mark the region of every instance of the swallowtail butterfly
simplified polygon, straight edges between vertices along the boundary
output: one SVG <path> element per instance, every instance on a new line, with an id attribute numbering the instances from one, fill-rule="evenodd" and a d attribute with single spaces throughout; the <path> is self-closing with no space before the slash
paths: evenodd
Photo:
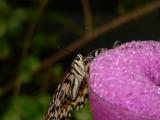
<path id="1" fill-rule="evenodd" d="M 88 91 L 87 80 L 89 72 L 89 67 L 92 60 L 100 53 L 105 50 L 102 48 L 90 52 L 86 57 L 84 57 L 80 54 L 77 55 L 73 61 L 71 65 L 71 67 L 69 71 L 65 77 L 60 83 L 57 88 L 54 94 L 53 93 L 53 98 L 48 108 L 48 110 L 44 118 L 44 120 L 67 120 L 71 117 L 71 113 L 72 109 L 76 108 L 76 110 L 77 110 L 83 107 L 85 102 L 88 100 Z"/>

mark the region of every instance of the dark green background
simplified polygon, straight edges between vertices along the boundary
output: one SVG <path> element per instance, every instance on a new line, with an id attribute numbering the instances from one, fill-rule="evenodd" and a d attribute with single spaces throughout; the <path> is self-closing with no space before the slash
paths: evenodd
<path id="1" fill-rule="evenodd" d="M 114 42 L 118 40 L 124 42 L 135 40 L 140 40 L 151 39 L 160 40 L 160 11 L 156 10 L 136 19 L 128 22 L 96 38 L 90 42 L 73 51 L 72 53 L 48 66 L 46 68 L 36 72 L 42 65 L 43 61 L 50 58 L 50 56 L 54 56 L 59 50 L 63 50 L 66 52 L 71 52 L 63 48 L 68 45 L 85 34 L 84 15 L 81 2 L 80 0 L 68 0 L 70 1 L 62 0 L 45 0 L 0 0 L 0 120 L 41 120 L 46 110 L 53 93 L 59 81 L 63 78 L 71 63 L 74 57 L 78 53 L 86 54 L 92 50 L 102 47 L 111 48 Z M 118 16 L 128 14 L 138 8 L 140 8 L 147 4 L 150 4 L 150 0 L 90 0 L 89 2 L 91 9 L 93 25 L 93 31 L 97 29 L 101 25 L 107 21 L 114 19 Z M 92 116 L 89 109 L 89 105 L 86 105 L 86 107 L 78 112 L 74 112 L 73 117 L 74 120 L 92 120 Z M 42 4 L 45 8 L 40 9 Z"/>

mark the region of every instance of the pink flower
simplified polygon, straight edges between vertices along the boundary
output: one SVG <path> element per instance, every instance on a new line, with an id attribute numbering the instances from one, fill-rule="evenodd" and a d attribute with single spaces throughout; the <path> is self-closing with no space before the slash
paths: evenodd
<path id="1" fill-rule="evenodd" d="M 113 49 L 107 50 L 94 59 L 91 65 L 89 83 L 89 88 L 91 108 L 95 120 L 160 120 L 160 42 L 149 40 L 151 41 L 133 41 L 122 45 L 118 47 Z"/>

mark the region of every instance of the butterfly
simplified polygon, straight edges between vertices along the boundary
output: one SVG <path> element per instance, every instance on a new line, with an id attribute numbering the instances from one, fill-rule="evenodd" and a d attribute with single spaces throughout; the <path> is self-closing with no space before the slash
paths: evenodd
<path id="1" fill-rule="evenodd" d="M 83 107 L 85 103 L 88 99 L 88 88 L 87 81 L 89 73 L 89 68 L 90 64 L 95 57 L 105 50 L 106 49 L 100 48 L 91 52 L 85 57 L 84 57 L 80 54 L 77 55 L 74 59 L 71 65 L 71 67 L 64 79 L 61 81 L 54 93 L 53 96 L 52 100 L 49 105 L 48 110 L 44 117 L 44 120 L 68 120 L 71 116 L 71 112 L 74 108 L 77 110 Z"/>

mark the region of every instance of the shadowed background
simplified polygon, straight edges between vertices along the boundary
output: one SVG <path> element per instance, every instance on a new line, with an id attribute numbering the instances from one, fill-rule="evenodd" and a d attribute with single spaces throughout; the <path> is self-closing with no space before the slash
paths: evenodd
<path id="1" fill-rule="evenodd" d="M 103 0 L 99 1 L 95 0 L 82 0 L 76 1 L 72 0 L 68 1 L 50 0 L 0 0 L 0 103 L 0 119 L 5 120 L 41 120 L 44 114 L 47 109 L 49 102 L 56 87 L 59 82 L 68 70 L 73 59 L 76 54 L 81 53 L 85 55 L 92 50 L 99 48 L 112 48 L 112 46 L 115 41 L 122 41 L 122 43 L 132 40 L 142 40 L 149 39 L 160 40 L 160 1 L 156 0 Z M 92 116 L 89 109 L 89 105 L 85 105 L 87 106 L 78 112 L 73 111 L 73 120 L 92 120 Z"/>

